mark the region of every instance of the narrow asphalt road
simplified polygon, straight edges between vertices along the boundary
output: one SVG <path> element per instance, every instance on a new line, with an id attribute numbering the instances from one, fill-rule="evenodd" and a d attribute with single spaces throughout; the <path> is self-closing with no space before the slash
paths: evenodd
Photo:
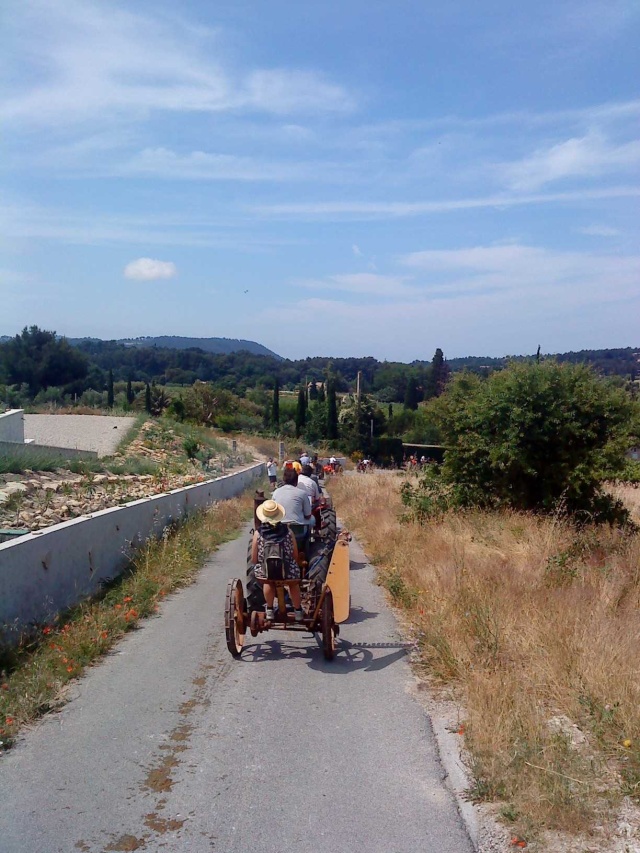
<path id="1" fill-rule="evenodd" d="M 242 659 L 236 662 L 225 649 L 222 604 L 228 576 L 243 576 L 247 535 L 221 548 L 208 561 L 197 583 L 165 602 L 161 614 L 124 639 L 109 656 L 72 687 L 69 704 L 36 725 L 0 762 L 0 850 L 4 853 L 101 853 L 105 851 L 161 850 L 230 853 L 242 851 L 317 853 L 469 853 L 473 849 L 444 780 L 428 718 L 407 689 L 412 676 L 395 622 L 361 549 L 352 542 L 352 616 L 342 628 L 336 660 L 327 663 L 312 635 L 272 632 L 254 640 L 249 635 Z"/>

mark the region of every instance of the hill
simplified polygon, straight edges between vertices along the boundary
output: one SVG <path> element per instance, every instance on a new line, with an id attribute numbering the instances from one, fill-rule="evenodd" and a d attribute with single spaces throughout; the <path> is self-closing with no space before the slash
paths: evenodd
<path id="1" fill-rule="evenodd" d="M 122 339 L 116 341 L 126 346 L 147 347 L 155 347 L 163 349 L 177 349 L 181 350 L 197 348 L 205 352 L 222 355 L 242 351 L 246 351 L 253 354 L 270 356 L 277 359 L 282 359 L 279 355 L 259 343 L 242 339 L 235 339 L 212 337 L 214 338 L 196 338 L 176 336 L 149 336 L 136 338 Z"/>

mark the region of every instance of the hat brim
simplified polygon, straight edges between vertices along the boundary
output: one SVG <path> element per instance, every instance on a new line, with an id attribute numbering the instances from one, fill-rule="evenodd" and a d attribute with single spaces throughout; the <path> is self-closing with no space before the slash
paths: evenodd
<path id="1" fill-rule="evenodd" d="M 262 508 L 262 504 L 256 508 L 256 515 L 259 520 L 265 523 L 273 524 L 274 525 L 280 522 L 284 519 L 285 515 L 284 509 L 278 504 L 278 513 L 270 515 L 265 515 Z"/>

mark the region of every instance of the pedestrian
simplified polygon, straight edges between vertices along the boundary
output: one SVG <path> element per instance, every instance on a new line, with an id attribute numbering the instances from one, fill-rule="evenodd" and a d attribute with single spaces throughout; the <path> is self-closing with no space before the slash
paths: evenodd
<path id="1" fill-rule="evenodd" d="M 277 465 L 273 458 L 274 457 L 270 457 L 267 463 L 267 471 L 269 482 L 272 487 L 275 487 L 277 480 Z"/>

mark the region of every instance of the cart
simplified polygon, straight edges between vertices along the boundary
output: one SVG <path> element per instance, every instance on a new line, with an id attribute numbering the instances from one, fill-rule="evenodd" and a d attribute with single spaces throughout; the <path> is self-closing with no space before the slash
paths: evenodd
<path id="1" fill-rule="evenodd" d="M 348 619 L 350 606 L 349 581 L 349 533 L 343 530 L 333 544 L 326 576 L 324 580 L 315 573 L 313 564 L 302 560 L 301 579 L 286 580 L 281 577 L 269 577 L 264 580 L 254 579 L 258 584 L 268 582 L 275 586 L 277 607 L 274 612 L 274 620 L 267 621 L 264 610 L 248 604 L 241 579 L 236 577 L 229 580 L 226 593 L 225 610 L 225 630 L 227 646 L 233 656 L 238 658 L 242 655 L 247 629 L 254 638 L 263 632 L 276 629 L 287 631 L 321 633 L 324 658 L 331 661 L 335 654 L 335 639 L 339 632 L 339 625 Z M 303 619 L 299 622 L 295 621 L 293 611 L 287 600 L 285 586 L 300 585 Z"/>

